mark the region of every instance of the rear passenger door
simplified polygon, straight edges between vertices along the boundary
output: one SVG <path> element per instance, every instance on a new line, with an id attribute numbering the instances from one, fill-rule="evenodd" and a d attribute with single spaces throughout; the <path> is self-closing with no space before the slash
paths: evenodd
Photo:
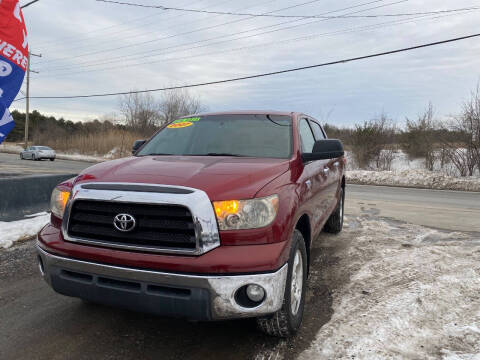
<path id="1" fill-rule="evenodd" d="M 340 164 L 338 159 L 331 159 L 329 160 L 323 160 L 323 174 L 326 180 L 326 188 L 325 195 L 327 198 L 326 211 L 331 210 L 332 207 L 336 205 L 338 199 L 336 198 L 340 181 Z M 310 125 L 313 131 L 316 141 L 323 140 L 327 138 L 325 133 L 323 129 L 319 123 L 313 119 L 309 119 Z"/>
<path id="2" fill-rule="evenodd" d="M 311 217 L 313 234 L 318 234 L 325 218 L 327 211 L 328 203 L 327 184 L 327 176 L 324 171 L 324 168 L 327 161 L 323 160 L 317 160 L 304 163 L 304 173 L 302 177 L 304 178 L 303 193 L 302 195 L 306 197 L 306 204 Z M 302 153 L 311 153 L 316 139 L 315 138 L 309 121 L 306 117 L 299 120 L 299 131 Z"/>

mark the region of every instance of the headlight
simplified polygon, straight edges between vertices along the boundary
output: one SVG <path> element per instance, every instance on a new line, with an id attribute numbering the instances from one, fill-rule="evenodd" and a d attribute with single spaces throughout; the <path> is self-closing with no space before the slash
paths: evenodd
<path id="1" fill-rule="evenodd" d="M 268 197 L 248 200 L 215 201 L 213 203 L 220 230 L 250 229 L 263 227 L 271 224 L 275 217 L 278 209 L 278 204 L 279 200 L 277 195 L 273 195 Z"/>
<path id="2" fill-rule="evenodd" d="M 63 216 L 67 202 L 70 196 L 70 192 L 59 190 L 61 189 L 55 188 L 52 193 L 50 205 L 51 212 L 56 216 L 61 219 Z"/>

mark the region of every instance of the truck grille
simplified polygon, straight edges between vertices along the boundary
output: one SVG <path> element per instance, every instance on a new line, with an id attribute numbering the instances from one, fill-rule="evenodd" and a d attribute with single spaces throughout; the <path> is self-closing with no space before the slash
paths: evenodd
<path id="1" fill-rule="evenodd" d="M 196 238 L 192 215 L 187 207 L 176 205 L 159 205 L 83 200 L 78 200 L 73 203 L 68 224 L 68 235 L 75 238 L 79 238 L 117 247 L 131 246 L 138 248 L 171 249 L 182 249 L 187 251 L 196 249 Z M 134 217 L 136 224 L 133 230 L 126 232 L 119 231 L 114 226 L 114 218 L 119 214 L 128 214 Z"/>

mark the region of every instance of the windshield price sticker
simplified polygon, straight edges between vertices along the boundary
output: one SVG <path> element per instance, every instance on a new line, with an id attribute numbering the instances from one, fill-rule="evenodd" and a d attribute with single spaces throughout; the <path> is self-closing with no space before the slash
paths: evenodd
<path id="1" fill-rule="evenodd" d="M 172 129 L 179 128 L 183 128 L 191 126 L 196 122 L 200 121 L 201 118 L 199 117 L 193 117 L 191 118 L 187 118 L 175 120 L 173 123 L 167 126 L 169 128 L 174 128 Z"/>
<path id="2" fill-rule="evenodd" d="M 175 123 L 175 122 L 167 126 L 167 127 L 172 129 L 183 128 L 188 127 L 193 125 L 193 122 L 186 121 L 186 122 Z"/>

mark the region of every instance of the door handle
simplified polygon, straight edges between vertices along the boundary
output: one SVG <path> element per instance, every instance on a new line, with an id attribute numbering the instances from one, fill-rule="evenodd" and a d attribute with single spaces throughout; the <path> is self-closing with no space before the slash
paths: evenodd
<path id="1" fill-rule="evenodd" d="M 323 170 L 324 174 L 328 174 L 330 170 L 328 167 L 325 167 Z"/>
<path id="2" fill-rule="evenodd" d="M 333 164 L 335 167 L 339 167 L 340 163 L 338 161 Z"/>

